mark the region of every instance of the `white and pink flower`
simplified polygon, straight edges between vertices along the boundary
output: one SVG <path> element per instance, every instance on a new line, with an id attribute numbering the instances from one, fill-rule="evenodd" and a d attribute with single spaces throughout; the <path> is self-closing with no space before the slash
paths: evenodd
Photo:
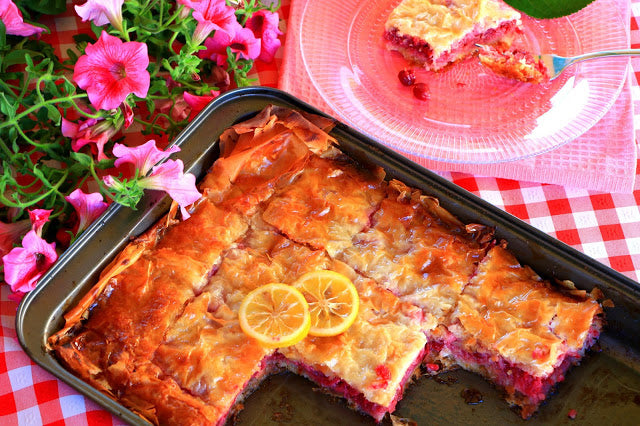
<path id="1" fill-rule="evenodd" d="M 128 163 L 133 165 L 139 169 L 139 175 L 146 175 L 150 168 L 148 176 L 137 178 L 137 186 L 142 189 L 158 190 L 167 192 L 172 199 L 178 203 L 185 218 L 189 216 L 186 207 L 199 199 L 201 195 L 195 184 L 195 176 L 183 172 L 184 163 L 180 160 L 166 159 L 180 148 L 172 147 L 163 152 L 156 147 L 154 139 L 138 147 L 129 147 L 117 144 L 114 147 L 113 153 L 117 157 L 116 166 Z M 108 186 L 116 190 L 122 187 L 122 183 L 112 176 L 106 176 L 102 181 Z M 163 160 L 167 160 L 160 164 L 153 165 Z"/>
<path id="2" fill-rule="evenodd" d="M 195 185 L 195 176 L 191 174 L 183 172 L 183 164 L 181 160 L 167 160 L 166 162 L 154 167 L 150 175 L 140 180 L 138 185 L 145 189 L 159 190 L 167 192 L 172 199 L 178 203 L 183 210 L 183 215 L 187 212 L 183 209 L 187 206 L 198 200 L 201 196 Z"/>
<path id="3" fill-rule="evenodd" d="M 47 270 L 54 264 L 58 257 L 55 248 L 55 243 L 48 243 L 32 229 L 24 237 L 22 241 L 22 247 L 14 247 L 7 255 L 3 256 L 4 272 L 4 278 L 6 283 L 10 285 L 12 292 L 18 292 L 25 293 L 34 289 L 38 281 Z"/>
<path id="4" fill-rule="evenodd" d="M 84 146 L 91 143 L 95 144 L 97 152 L 97 160 L 101 161 L 108 158 L 104 152 L 104 146 L 119 129 L 115 128 L 112 123 L 104 120 L 91 119 L 81 120 L 76 123 L 69 121 L 62 117 L 61 128 L 62 135 L 72 139 L 72 150 L 78 152 Z"/>
<path id="5" fill-rule="evenodd" d="M 176 146 L 172 146 L 163 151 L 157 148 L 155 140 L 150 140 L 143 144 L 135 147 L 130 147 L 116 143 L 113 148 L 113 153 L 117 158 L 114 165 L 118 167 L 125 163 L 130 163 L 137 169 L 140 176 L 145 176 L 151 170 L 153 166 L 166 159 L 172 154 L 181 150 Z"/>
<path id="6" fill-rule="evenodd" d="M 53 210 L 43 209 L 36 209 L 28 211 L 32 229 L 39 235 L 41 235 L 44 226 L 49 219 L 49 218 Z"/>
<path id="7" fill-rule="evenodd" d="M 122 7 L 124 3 L 124 0 L 89 0 L 84 4 L 75 6 L 76 13 L 81 17 L 83 22 L 90 21 L 97 26 L 103 26 L 110 23 L 115 28 L 122 33 L 123 29 L 122 22 L 123 22 L 122 11 Z"/>

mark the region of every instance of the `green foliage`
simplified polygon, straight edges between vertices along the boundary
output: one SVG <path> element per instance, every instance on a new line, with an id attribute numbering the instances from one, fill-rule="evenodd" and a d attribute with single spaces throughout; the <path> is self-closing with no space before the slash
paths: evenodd
<path id="1" fill-rule="evenodd" d="M 98 161 L 90 143 L 75 152 L 70 139 L 62 135 L 61 126 L 63 118 L 78 123 L 91 121 L 94 132 L 113 131 L 104 149 L 108 155 L 125 120 L 123 107 L 113 111 L 97 111 L 89 102 L 86 92 L 76 87 L 72 78 L 74 66 L 88 45 L 96 42 L 103 30 L 125 41 L 146 43 L 150 59 L 149 71 L 151 79 L 147 97 L 142 100 L 131 94 L 125 102 L 134 111 L 134 118 L 144 134 L 166 143 L 174 138 L 188 123 L 188 118 L 175 113 L 185 91 L 198 95 L 209 95 L 214 90 L 224 89 L 217 86 L 220 75 L 230 74 L 238 87 L 251 84 L 253 80 L 247 77 L 253 66 L 253 61 L 242 60 L 231 54 L 226 68 L 220 70 L 212 61 L 199 58 L 197 54 L 204 47 L 193 43 L 191 37 L 197 24 L 194 18 L 173 0 L 129 0 L 124 3 L 122 27 L 92 25 L 90 34 L 81 33 L 74 36 L 75 48 L 67 51 L 69 59 L 62 61 L 51 46 L 35 37 L 20 37 L 6 34 L 5 25 L 0 20 L 0 204 L 0 220 L 6 222 L 27 217 L 27 210 L 38 208 L 53 209 L 49 229 L 69 228 L 73 209 L 65 199 L 72 191 L 88 183 L 106 198 L 133 208 L 144 192 L 137 184 L 137 173 L 132 179 L 124 176 L 113 177 L 117 188 L 110 188 L 103 183 L 102 176 L 115 173 L 113 159 Z M 35 22 L 41 14 L 53 15 L 66 12 L 66 0 L 23 0 L 16 2 L 28 22 Z M 256 11 L 262 9 L 276 10 L 277 6 L 263 6 L 258 0 L 250 0 L 235 8 L 237 19 L 242 25 Z"/>
<path id="2" fill-rule="evenodd" d="M 20 6 L 25 7 L 33 11 L 44 14 L 53 15 L 63 13 L 66 9 L 66 0 L 24 0 L 22 1 L 16 1 L 15 3 Z"/>
<path id="3" fill-rule="evenodd" d="M 508 4 L 514 8 L 534 18 L 545 19 L 556 18 L 572 14 L 582 9 L 594 1 L 592 0 L 503 0 Z"/>

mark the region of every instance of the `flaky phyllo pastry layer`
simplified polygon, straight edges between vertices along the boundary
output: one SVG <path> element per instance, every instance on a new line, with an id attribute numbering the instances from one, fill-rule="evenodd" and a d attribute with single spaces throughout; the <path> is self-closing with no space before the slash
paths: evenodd
<path id="1" fill-rule="evenodd" d="M 221 154 L 199 185 L 204 196 L 190 208 L 191 217 L 179 221 L 177 208 L 129 245 L 113 261 L 85 297 L 65 315 L 65 327 L 49 339 L 49 349 L 77 376 L 156 424 L 221 424 L 227 420 L 243 397 L 267 375 L 285 368 L 311 379 L 328 392 L 344 397 L 349 405 L 379 420 L 394 409 L 406 386 L 423 362 L 448 367 L 456 365 L 480 373 L 505 390 L 508 402 L 520 406 L 524 417 L 531 415 L 553 386 L 597 338 L 601 325 L 601 306 L 585 292 L 562 290 L 541 279 L 530 268 L 520 265 L 501 242 L 494 241 L 491 229 L 477 224 L 465 225 L 441 207 L 436 199 L 396 181 L 386 181 L 382 168 L 358 164 L 340 151 L 338 142 L 327 133 L 333 124 L 330 120 L 278 107 L 268 107 L 255 117 L 226 130 L 220 138 Z M 327 268 L 345 274 L 356 284 L 361 302 L 357 320 L 345 333 L 332 337 L 309 337 L 288 348 L 266 349 L 241 332 L 236 311 L 246 293 L 269 282 L 293 283 L 302 273 Z"/>

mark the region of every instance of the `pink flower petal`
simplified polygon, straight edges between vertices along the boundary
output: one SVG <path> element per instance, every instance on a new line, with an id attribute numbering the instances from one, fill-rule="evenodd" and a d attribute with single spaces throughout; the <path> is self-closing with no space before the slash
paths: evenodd
<path id="1" fill-rule="evenodd" d="M 104 152 L 104 145 L 108 142 L 111 135 L 107 133 L 101 133 L 96 136 L 92 136 L 80 138 L 72 141 L 72 149 L 77 152 L 84 146 L 91 143 L 95 143 L 98 153 L 97 160 L 101 161 L 108 158 Z"/>
<path id="2" fill-rule="evenodd" d="M 80 57 L 75 65 L 73 78 L 80 88 L 86 90 L 90 101 L 96 108 L 107 110 L 116 108 L 132 93 L 141 98 L 146 97 L 150 83 L 150 76 L 147 70 L 149 63 L 146 44 L 138 42 L 123 42 L 119 39 L 103 31 L 99 39 L 95 44 L 86 46 L 85 54 Z"/>
<path id="3" fill-rule="evenodd" d="M 277 51 L 281 45 L 281 41 L 278 37 L 277 33 L 273 32 L 267 32 L 260 38 L 261 42 L 261 51 L 259 59 L 267 63 L 272 61 Z"/>
<path id="4" fill-rule="evenodd" d="M 199 44 L 207 38 L 212 31 L 221 31 L 233 36 L 237 25 L 234 8 L 226 5 L 225 0 L 205 0 L 199 1 L 181 0 L 177 2 L 193 9 L 193 16 L 198 23 L 194 32 L 193 39 L 194 44 Z"/>
<path id="5" fill-rule="evenodd" d="M 226 33 L 221 31 L 216 31 L 213 36 L 206 39 L 204 45 L 207 49 L 198 53 L 201 58 L 206 58 L 216 62 L 218 66 L 226 66 L 227 58 L 227 53 L 226 48 L 233 42 L 233 37 Z M 240 24 L 238 25 L 241 29 Z"/>
<path id="6" fill-rule="evenodd" d="M 157 104 L 157 109 L 161 112 L 165 114 L 169 114 L 172 119 L 177 122 L 185 120 L 189 115 L 189 107 L 182 97 L 180 97 L 173 101 L 170 99 L 165 99 L 161 101 Z"/>
<path id="7" fill-rule="evenodd" d="M 104 203 L 102 194 L 98 193 L 93 193 L 87 194 L 78 188 L 65 197 L 65 198 L 75 209 L 79 219 L 78 227 L 76 233 L 80 233 L 107 209 L 108 205 L 105 201 Z"/>
<path id="8" fill-rule="evenodd" d="M 221 94 L 219 91 L 215 91 L 211 91 L 212 96 L 199 96 L 184 92 L 183 95 L 184 100 L 191 109 L 192 111 L 192 116 L 194 116 L 201 111 L 214 99 Z"/>
<path id="9" fill-rule="evenodd" d="M 255 37 L 252 31 L 247 28 L 241 28 L 235 35 L 230 45 L 232 51 L 238 53 L 241 58 L 249 60 L 256 59 L 260 55 L 261 49 L 261 41 Z"/>
<path id="10" fill-rule="evenodd" d="M 76 5 L 75 8 L 77 14 L 81 17 L 83 22 L 91 21 L 97 26 L 102 26 L 110 23 L 116 28 L 121 31 L 122 29 L 122 7 L 125 0 L 89 0 L 83 5 Z"/>
<path id="11" fill-rule="evenodd" d="M 38 235 L 41 235 L 44 224 L 48 221 L 50 215 L 53 210 L 37 209 L 33 209 L 35 210 L 28 211 L 32 228 Z"/>
<path id="12" fill-rule="evenodd" d="M 247 21 L 245 27 L 251 29 L 255 36 L 257 38 L 261 39 L 261 51 L 259 59 L 265 62 L 271 62 L 276 52 L 281 45 L 281 42 L 278 36 L 284 34 L 278 29 L 279 17 L 277 13 L 264 10 L 260 10 L 253 13 L 253 15 Z"/>
<path id="13" fill-rule="evenodd" d="M 142 179 L 139 182 L 140 187 L 150 189 L 161 190 L 167 192 L 173 200 L 177 202 L 181 207 L 185 207 L 198 200 L 201 196 L 196 187 L 195 182 L 195 176 L 191 174 L 183 174 L 183 164 L 181 160 L 167 160 L 167 161 L 155 167 L 150 176 Z"/>
<path id="14" fill-rule="evenodd" d="M 124 124 L 124 128 L 127 129 L 133 122 L 134 118 L 134 114 L 132 109 L 130 105 L 126 103 L 123 104 Z"/>
<path id="15" fill-rule="evenodd" d="M 109 140 L 119 129 L 115 128 L 112 121 L 104 120 L 89 119 L 84 121 L 80 120 L 77 124 L 63 118 L 61 128 L 63 136 L 72 138 L 71 147 L 73 151 L 78 152 L 84 146 L 91 143 L 94 143 L 98 152 L 98 161 L 108 158 L 104 153 L 104 146 Z"/>
<path id="16" fill-rule="evenodd" d="M 33 35 L 38 35 L 46 29 L 29 24 L 24 23 L 22 15 L 17 6 L 11 0 L 0 0 L 0 19 L 4 24 L 6 28 L 6 34 L 13 35 L 23 36 L 25 37 Z"/>
<path id="17" fill-rule="evenodd" d="M 48 243 L 36 234 L 35 230 L 31 230 L 25 236 L 22 241 L 23 247 L 16 247 L 3 257 L 5 282 L 10 285 L 13 292 L 27 292 L 33 290 L 37 282 L 46 271 L 54 264 L 57 259 L 57 254 L 55 250 L 55 243 Z"/>
<path id="18" fill-rule="evenodd" d="M 116 186 L 117 184 L 115 178 L 111 175 L 107 175 L 103 177 L 103 183 L 107 186 L 112 188 Z"/>
<path id="19" fill-rule="evenodd" d="M 61 131 L 63 136 L 71 138 L 75 138 L 79 131 L 79 125 L 66 119 L 63 117 L 61 120 Z"/>
<path id="20" fill-rule="evenodd" d="M 157 148 L 155 140 L 150 140 L 142 145 L 131 147 L 116 143 L 113 148 L 113 155 L 117 157 L 115 164 L 116 168 L 125 163 L 132 163 L 138 171 L 141 176 L 146 176 L 153 166 L 166 159 L 172 154 L 181 150 L 176 146 L 172 146 L 163 151 Z"/>

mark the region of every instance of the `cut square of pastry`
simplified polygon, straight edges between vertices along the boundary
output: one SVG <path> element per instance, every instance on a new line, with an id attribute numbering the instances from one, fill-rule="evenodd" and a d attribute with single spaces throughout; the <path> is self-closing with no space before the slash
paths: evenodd
<path id="1" fill-rule="evenodd" d="M 581 359 L 600 333 L 602 307 L 585 292 L 575 291 L 554 286 L 539 276 L 529 267 L 520 265 L 514 256 L 502 246 L 493 247 L 480 264 L 477 272 L 463 293 L 447 327 L 449 334 L 441 340 L 442 348 L 436 356 L 440 359 L 448 359 L 468 370 L 479 373 L 505 390 L 507 401 L 521 408 L 521 416 L 526 419 L 533 413 L 556 385 L 563 380 L 567 370 Z"/>
<path id="2" fill-rule="evenodd" d="M 389 49 L 398 51 L 410 62 L 435 71 L 469 56 L 477 50 L 476 44 L 489 44 L 499 41 L 510 45 L 512 37 L 520 30 L 521 14 L 499 0 L 402 0 L 392 11 L 386 22 L 384 35 Z"/>

